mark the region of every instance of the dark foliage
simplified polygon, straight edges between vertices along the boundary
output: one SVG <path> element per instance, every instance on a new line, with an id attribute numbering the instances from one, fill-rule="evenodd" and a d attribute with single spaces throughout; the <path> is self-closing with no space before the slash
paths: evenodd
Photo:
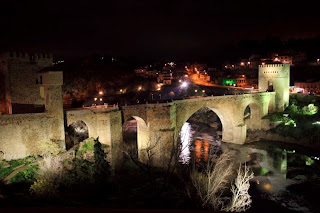
<path id="1" fill-rule="evenodd" d="M 105 159 L 106 157 L 106 155 L 102 148 L 102 146 L 98 139 L 99 138 L 95 139 L 94 150 L 94 179 L 98 189 L 103 189 L 106 185 L 111 174 L 110 169 L 110 163 Z"/>

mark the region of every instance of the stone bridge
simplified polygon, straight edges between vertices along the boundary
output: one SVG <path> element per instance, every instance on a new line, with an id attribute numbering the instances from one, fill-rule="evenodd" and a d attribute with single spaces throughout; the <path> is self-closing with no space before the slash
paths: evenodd
<path id="1" fill-rule="evenodd" d="M 268 128 L 261 118 L 271 112 L 275 109 L 275 92 L 269 92 L 267 93 L 261 93 L 225 96 L 201 97 L 192 99 L 178 100 L 164 104 L 150 104 L 126 106 L 122 107 L 123 121 L 133 118 L 137 121 L 138 154 L 141 161 L 146 161 L 146 149 L 153 147 L 153 152 L 154 158 L 161 159 L 168 159 L 172 149 L 174 147 L 182 127 L 187 120 L 196 112 L 205 107 L 216 113 L 222 124 L 222 141 L 230 143 L 243 144 L 246 139 L 247 129 L 259 130 Z M 245 109 L 249 106 L 251 113 L 250 118 L 245 120 L 244 115 Z"/>
<path id="2" fill-rule="evenodd" d="M 108 145 L 109 149 L 108 153 L 108 157 L 112 164 L 114 165 L 117 160 L 122 148 L 122 131 L 121 112 L 118 107 L 113 107 L 109 108 L 103 108 L 97 109 L 93 108 L 87 109 L 81 109 L 67 110 L 65 113 L 66 125 L 69 126 L 74 123 L 78 121 L 83 121 L 87 125 L 89 137 L 95 138 L 99 137 L 99 141 L 104 144 Z"/>
<path id="3" fill-rule="evenodd" d="M 222 142 L 241 144 L 245 142 L 248 129 L 255 130 L 267 129 L 268 127 L 261 118 L 271 112 L 276 108 L 275 103 L 275 92 L 267 92 L 265 93 L 260 93 L 236 95 L 220 96 L 202 97 L 190 99 L 178 100 L 168 103 L 163 103 L 123 106 L 121 110 L 117 107 L 111 108 L 72 110 L 66 111 L 66 125 L 68 126 L 77 121 L 82 121 L 88 126 L 89 137 L 99 137 L 101 143 L 109 145 L 111 152 L 111 161 L 115 162 L 117 158 L 121 155 L 122 146 L 122 123 L 133 118 L 137 121 L 137 134 L 138 156 L 140 161 L 145 162 L 149 160 L 152 154 L 153 163 L 163 167 L 170 160 L 172 152 L 176 146 L 180 131 L 185 122 L 195 113 L 204 108 L 208 108 L 217 114 L 222 124 Z M 244 115 L 245 109 L 249 106 L 250 110 L 250 118 L 244 120 Z M 147 151 L 149 149 L 149 157 Z"/>

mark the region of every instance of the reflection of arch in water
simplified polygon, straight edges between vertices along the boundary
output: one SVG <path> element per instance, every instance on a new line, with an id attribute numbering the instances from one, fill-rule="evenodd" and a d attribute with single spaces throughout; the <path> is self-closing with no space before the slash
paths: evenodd
<path id="1" fill-rule="evenodd" d="M 89 134 L 88 127 L 84 121 L 80 120 L 72 123 L 67 127 L 66 132 L 66 146 L 67 150 L 83 141 L 84 140 L 88 138 L 89 138 Z"/>
<path id="2" fill-rule="evenodd" d="M 148 145 L 149 139 L 149 130 L 147 126 L 145 121 L 141 118 L 137 116 L 132 116 L 132 117 L 125 121 L 123 125 L 123 132 L 124 150 L 128 152 L 131 156 L 132 157 L 136 159 L 138 158 L 140 161 L 145 162 L 145 158 L 146 150 L 149 144 Z"/>

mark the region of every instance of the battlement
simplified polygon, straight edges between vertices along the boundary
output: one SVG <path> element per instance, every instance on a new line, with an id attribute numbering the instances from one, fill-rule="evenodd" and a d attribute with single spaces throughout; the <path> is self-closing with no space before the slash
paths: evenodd
<path id="1" fill-rule="evenodd" d="M 48 53 L 38 53 L 22 52 L 10 51 L 6 51 L 8 52 L 4 52 L 4 54 L 3 54 L 7 60 L 32 61 L 53 61 L 53 55 Z"/>
<path id="2" fill-rule="evenodd" d="M 259 69 L 261 66 L 261 68 L 268 67 L 283 67 L 288 65 L 290 64 L 266 64 L 264 65 L 259 65 Z"/>

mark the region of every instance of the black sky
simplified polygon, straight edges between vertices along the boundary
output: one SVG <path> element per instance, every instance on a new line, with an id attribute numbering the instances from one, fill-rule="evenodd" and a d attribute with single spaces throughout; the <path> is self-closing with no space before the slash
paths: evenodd
<path id="1" fill-rule="evenodd" d="M 7 1 L 1 3 L 0 16 L 1 31 L 0 36 L 0 45 L 7 48 L 28 49 L 45 49 L 61 55 L 82 55 L 95 52 L 99 52 L 112 55 L 133 56 L 189 56 L 218 55 L 226 47 L 245 39 L 262 39 L 269 35 L 279 36 L 283 39 L 313 37 L 320 34 L 319 21 L 320 21 L 319 2 L 306 0 L 302 1 L 264 1 L 260 0 L 250 1 L 219 1 L 213 0 L 209 1 L 173 0 L 169 1 L 163 0 L 138 0 L 72 1 L 68 0 L 62 1 L 39 1 L 25 0 L 23 1 Z"/>

